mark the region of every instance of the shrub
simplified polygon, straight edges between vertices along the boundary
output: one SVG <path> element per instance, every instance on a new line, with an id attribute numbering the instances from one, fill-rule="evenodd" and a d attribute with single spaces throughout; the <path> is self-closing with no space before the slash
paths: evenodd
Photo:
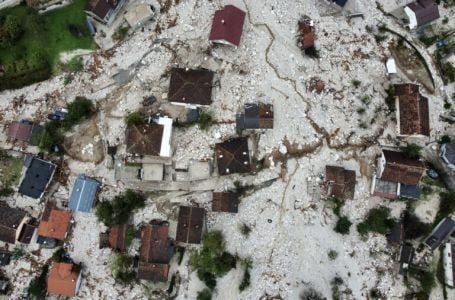
<path id="1" fill-rule="evenodd" d="M 31 144 L 38 146 L 40 150 L 44 151 L 49 152 L 53 146 L 62 144 L 64 140 L 64 137 L 61 131 L 61 125 L 60 121 L 50 121 L 45 124 L 43 130 L 38 132 L 33 133 L 31 140 Z"/>
<path id="2" fill-rule="evenodd" d="M 243 278 L 239 286 L 239 290 L 242 291 L 243 291 L 250 286 L 250 281 L 251 277 L 250 270 L 252 266 L 252 260 L 248 258 L 242 260 L 241 263 L 244 268 L 244 273 Z"/>
<path id="3" fill-rule="evenodd" d="M 361 81 L 356 79 L 352 80 L 352 85 L 356 88 L 360 87 L 361 83 Z"/>
<path id="4" fill-rule="evenodd" d="M 196 300 L 211 300 L 212 298 L 212 291 L 209 289 L 203 289 L 203 290 L 198 292 Z"/>
<path id="5" fill-rule="evenodd" d="M 365 108 L 361 107 L 363 108 L 358 108 L 357 111 L 358 114 L 364 114 L 366 112 Z"/>
<path id="6" fill-rule="evenodd" d="M 142 208 L 145 206 L 145 201 L 146 199 L 143 194 L 131 190 L 127 190 L 125 193 L 115 196 L 111 202 L 104 201 L 99 204 L 96 211 L 96 215 L 99 221 L 103 223 L 107 226 L 110 226 L 114 224 L 125 224 L 128 222 L 130 215 L 134 210 Z"/>
<path id="7" fill-rule="evenodd" d="M 135 112 L 128 114 L 125 118 L 125 123 L 127 126 L 140 125 L 145 123 L 145 118 L 143 114 L 139 112 Z"/>
<path id="8" fill-rule="evenodd" d="M 129 30 L 129 27 L 120 27 L 112 36 L 113 40 L 117 42 L 119 42 L 123 41 L 126 37 Z"/>
<path id="9" fill-rule="evenodd" d="M 321 293 L 310 287 L 311 288 L 306 289 L 300 293 L 299 298 L 302 300 L 327 300 L 327 298 L 323 297 L 323 295 Z"/>
<path id="10" fill-rule="evenodd" d="M 47 286 L 46 282 L 47 276 L 49 270 L 49 266 L 48 265 L 44 265 L 39 276 L 35 277 L 30 283 L 28 290 L 29 294 L 36 297 L 39 299 L 44 299 L 45 296 L 47 292 Z"/>
<path id="11" fill-rule="evenodd" d="M 330 260 L 334 260 L 336 259 L 338 255 L 337 251 L 336 251 L 332 249 L 333 250 L 331 250 L 328 252 L 328 256 Z"/>
<path id="12" fill-rule="evenodd" d="M 443 106 L 444 108 L 444 109 L 448 110 L 451 109 L 452 105 L 451 103 L 447 102 L 445 102 Z"/>
<path id="13" fill-rule="evenodd" d="M 343 216 L 338 219 L 338 220 L 335 227 L 335 231 L 343 235 L 349 234 L 350 228 L 352 224 L 349 219 L 345 216 Z"/>
<path id="14" fill-rule="evenodd" d="M 108 260 L 108 265 L 111 272 L 114 277 L 121 282 L 125 284 L 129 284 L 135 280 L 135 273 L 133 269 L 132 270 L 133 264 L 133 258 L 126 255 L 126 254 L 119 252 L 112 252 Z"/>
<path id="15" fill-rule="evenodd" d="M 376 232 L 382 234 L 386 234 L 388 230 L 392 228 L 394 224 L 394 220 L 389 217 L 390 213 L 390 209 L 382 206 L 380 207 L 371 209 L 368 214 L 364 222 L 358 224 L 357 227 L 358 232 L 362 235 L 368 234 L 366 233 L 371 232 Z"/>
<path id="16" fill-rule="evenodd" d="M 7 185 L 4 185 L 0 187 L 0 197 L 4 197 L 12 195 L 14 192 L 14 191 L 11 187 Z"/>
<path id="17" fill-rule="evenodd" d="M 82 71 L 84 66 L 83 63 L 83 61 L 81 57 L 75 57 L 68 61 L 64 67 L 64 70 L 75 73 L 78 72 Z"/>
<path id="18" fill-rule="evenodd" d="M 190 264 L 197 272 L 199 278 L 206 283 L 206 284 L 211 290 L 216 286 L 216 277 L 222 277 L 236 265 L 236 258 L 225 250 L 225 243 L 223 235 L 220 231 L 212 231 L 205 235 L 202 241 L 202 249 L 198 251 L 193 252 L 190 257 Z"/>
<path id="19" fill-rule="evenodd" d="M 240 232 L 241 232 L 243 236 L 248 237 L 252 229 L 245 223 L 242 223 L 239 228 L 240 228 Z"/>
<path id="20" fill-rule="evenodd" d="M 400 149 L 405 157 L 413 159 L 417 159 L 420 158 L 421 154 L 421 147 L 415 144 L 409 144 L 405 147 L 401 147 Z"/>
<path id="21" fill-rule="evenodd" d="M 394 112 L 396 108 L 395 107 L 395 96 L 396 90 L 394 85 L 392 84 L 391 84 L 386 91 L 387 95 L 385 101 L 385 102 L 390 112 Z"/>
<path id="22" fill-rule="evenodd" d="M 200 129 L 205 130 L 212 126 L 214 122 L 213 119 L 212 115 L 209 111 L 203 110 L 200 113 L 196 122 L 198 125 Z"/>
<path id="23" fill-rule="evenodd" d="M 412 268 L 410 268 L 409 273 L 409 275 L 413 277 L 419 281 L 421 289 L 416 295 L 417 300 L 418 299 L 429 299 L 432 290 L 436 283 L 435 282 L 435 277 L 433 272 L 429 272 Z"/>
<path id="24" fill-rule="evenodd" d="M 440 200 L 439 209 L 435 219 L 433 225 L 437 225 L 442 219 L 449 216 L 455 212 L 455 201 L 452 200 L 455 199 L 455 190 L 449 190 L 451 191 L 441 192 L 440 195 Z"/>
<path id="25" fill-rule="evenodd" d="M 407 210 L 405 210 L 403 216 L 402 220 L 404 229 L 404 235 L 406 240 L 412 240 L 426 235 L 431 232 L 432 228 L 432 225 L 427 223 L 422 222 L 415 214 L 410 212 Z"/>
<path id="26" fill-rule="evenodd" d="M 62 124 L 65 129 L 69 129 L 81 121 L 90 117 L 94 112 L 94 106 L 92 101 L 83 97 L 76 97 L 74 101 L 67 106 L 68 113 L 66 114 Z"/>

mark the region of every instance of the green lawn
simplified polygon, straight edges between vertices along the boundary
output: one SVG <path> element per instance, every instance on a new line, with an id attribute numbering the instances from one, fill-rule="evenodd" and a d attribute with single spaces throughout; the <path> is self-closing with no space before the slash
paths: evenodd
<path id="1" fill-rule="evenodd" d="M 88 49 L 92 48 L 92 39 L 85 25 L 85 14 L 83 10 L 87 0 L 75 0 L 72 4 L 56 10 L 40 15 L 32 9 L 22 5 L 6 9 L 0 11 L 0 26 L 2 26 L 4 18 L 9 15 L 13 15 L 18 19 L 22 32 L 19 38 L 13 42 L 12 46 L 0 48 L 0 64 L 6 69 L 6 76 L 0 82 L 0 90 L 11 88 L 16 88 L 49 78 L 51 75 L 51 71 L 55 70 L 58 63 L 59 54 L 62 52 L 77 49 Z"/>

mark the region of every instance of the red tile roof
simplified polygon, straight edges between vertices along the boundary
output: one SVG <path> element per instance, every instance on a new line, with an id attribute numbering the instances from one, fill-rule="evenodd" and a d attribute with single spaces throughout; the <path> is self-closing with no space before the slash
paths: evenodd
<path id="1" fill-rule="evenodd" d="M 74 265 L 70 263 L 54 263 L 47 280 L 47 289 L 48 293 L 53 294 L 57 294 L 69 297 L 72 297 L 76 295 L 76 290 L 78 281 L 79 273 L 74 270 Z"/>
<path id="2" fill-rule="evenodd" d="M 220 41 L 220 40 L 228 42 L 233 45 L 238 46 L 240 42 L 241 37 L 246 13 L 238 8 L 232 5 L 227 5 L 221 10 L 217 10 L 215 13 L 210 34 L 209 39 L 211 41 Z"/>
<path id="3" fill-rule="evenodd" d="M 67 211 L 60 210 L 54 207 L 49 210 L 49 214 L 47 217 L 44 213 L 38 228 L 38 235 L 44 237 L 53 238 L 59 240 L 64 240 L 69 229 L 70 228 L 71 212 Z"/>
<path id="4" fill-rule="evenodd" d="M 429 136 L 430 132 L 429 119 L 429 112 L 428 99 L 420 94 L 418 86 L 410 84 L 404 84 L 400 85 L 397 85 L 398 107 L 397 114 L 398 114 L 397 119 L 399 119 L 399 133 L 402 135 L 422 135 Z"/>
<path id="5" fill-rule="evenodd" d="M 382 175 L 380 179 L 386 181 L 395 182 L 407 185 L 417 185 L 419 182 L 425 171 L 425 166 L 423 162 L 416 159 L 407 158 L 400 152 L 385 150 L 383 152 L 386 162 Z"/>
<path id="6" fill-rule="evenodd" d="M 170 259 L 171 240 L 168 238 L 169 226 L 167 222 L 162 222 L 159 224 L 149 224 L 143 227 L 141 232 L 142 240 L 142 244 L 140 250 L 140 261 L 146 262 L 163 263 L 168 263 Z"/>

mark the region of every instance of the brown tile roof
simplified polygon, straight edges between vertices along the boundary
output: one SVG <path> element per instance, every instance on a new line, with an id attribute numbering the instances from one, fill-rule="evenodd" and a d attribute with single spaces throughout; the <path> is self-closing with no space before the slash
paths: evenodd
<path id="1" fill-rule="evenodd" d="M 239 198 L 237 194 L 233 192 L 213 192 L 212 207 L 212 211 L 219 212 L 225 212 L 236 213 L 238 212 Z"/>
<path id="2" fill-rule="evenodd" d="M 419 94 L 419 86 L 411 84 L 402 84 L 397 88 L 398 104 L 398 108 L 397 112 L 400 125 L 399 131 L 401 135 L 413 135 L 415 134 L 429 136 L 430 132 L 429 119 L 429 112 L 428 99 Z"/>
<path id="3" fill-rule="evenodd" d="M 180 206 L 179 211 L 177 230 L 176 237 L 176 241 L 180 242 L 187 243 L 199 244 L 201 240 L 202 234 L 205 218 L 205 209 L 203 208 L 194 207 Z"/>
<path id="4" fill-rule="evenodd" d="M 221 175 L 226 175 L 236 173 L 247 173 L 251 172 L 251 166 L 248 147 L 248 142 L 246 138 L 235 138 L 216 144 L 215 150 L 215 154 L 217 162 L 218 168 L 218 173 Z"/>
<path id="5" fill-rule="evenodd" d="M 416 159 L 407 158 L 400 152 L 393 151 L 387 150 L 383 150 L 386 162 L 382 175 L 380 179 L 386 181 L 395 182 L 407 185 L 417 185 L 419 182 L 425 171 L 425 166 L 423 162 Z"/>
<path id="6" fill-rule="evenodd" d="M 53 294 L 64 295 L 62 296 L 72 297 L 76 295 L 76 288 L 79 275 L 79 272 L 76 272 L 73 267 L 74 265 L 70 263 L 54 263 L 48 277 L 47 282 L 47 289 L 48 293 Z"/>
<path id="7" fill-rule="evenodd" d="M 169 226 L 167 222 L 162 222 L 160 223 L 152 224 L 148 224 L 142 228 L 141 233 L 142 238 L 142 242 L 140 250 L 140 255 L 139 260 L 143 262 L 164 263 L 164 264 L 169 263 L 172 253 L 172 242 L 168 236 Z"/>
<path id="8" fill-rule="evenodd" d="M 344 200 L 349 199 L 353 199 L 355 191 L 356 177 L 355 171 L 346 170 L 342 167 L 336 166 L 326 166 L 326 179 L 329 183 L 329 195 Z"/>
<path id="9" fill-rule="evenodd" d="M 170 267 L 169 264 L 151 263 L 140 261 L 139 260 L 138 267 L 137 278 L 139 279 L 152 281 L 153 282 L 167 282 L 168 278 L 169 270 Z"/>
<path id="10" fill-rule="evenodd" d="M 23 221 L 26 215 L 25 211 L 15 208 L 11 208 L 8 204 L 3 201 L 0 201 L 0 241 L 13 244 L 16 242 L 17 230 L 20 225 Z"/>
<path id="11" fill-rule="evenodd" d="M 127 247 L 126 243 L 126 239 L 128 227 L 127 223 L 122 225 L 114 225 L 110 227 L 109 232 L 109 244 L 112 249 L 124 251 Z"/>
<path id="12" fill-rule="evenodd" d="M 52 238 L 59 240 L 64 240 L 69 229 L 70 228 L 71 212 L 58 209 L 52 206 L 52 204 L 48 204 L 42 218 L 38 228 L 38 235 L 43 237 Z"/>
<path id="13" fill-rule="evenodd" d="M 211 71 L 203 69 L 195 70 L 189 70 L 178 68 L 174 68 L 171 72 L 171 76 L 168 97 L 169 101 L 179 103 L 199 105 L 210 105 L 212 102 L 212 84 L 214 73 Z"/>
<path id="14" fill-rule="evenodd" d="M 273 105 L 269 104 L 260 103 L 259 106 L 259 127 L 262 128 L 273 128 L 273 122 L 274 118 L 273 109 Z"/>
<path id="15" fill-rule="evenodd" d="M 217 10 L 215 13 L 209 38 L 210 41 L 224 40 L 236 46 L 239 45 L 243 29 L 244 22 L 246 13 L 238 8 L 232 5 L 225 5 L 222 10 Z"/>
<path id="16" fill-rule="evenodd" d="M 8 129 L 8 133 L 7 134 L 9 138 L 13 140 L 17 140 L 27 142 L 29 141 L 32 135 L 33 129 L 35 125 L 33 123 L 26 120 L 21 120 L 23 121 L 16 122 L 12 122 L 9 127 Z"/>
<path id="17" fill-rule="evenodd" d="M 126 131 L 126 137 L 127 153 L 142 155 L 160 156 L 160 153 L 163 133 L 164 125 L 154 124 L 149 124 L 137 125 L 129 126 Z"/>

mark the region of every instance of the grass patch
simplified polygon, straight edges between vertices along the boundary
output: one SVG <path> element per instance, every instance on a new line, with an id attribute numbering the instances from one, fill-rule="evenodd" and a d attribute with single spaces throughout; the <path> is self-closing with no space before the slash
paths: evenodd
<path id="1" fill-rule="evenodd" d="M 96 214 L 98 221 L 103 223 L 109 227 L 115 224 L 126 224 L 129 219 L 131 214 L 137 209 L 145 207 L 145 201 L 146 199 L 144 195 L 140 193 L 131 190 L 127 190 L 125 193 L 115 196 L 112 201 L 105 201 L 100 203 L 97 207 Z"/>
<path id="2" fill-rule="evenodd" d="M 374 232 L 382 234 L 386 234 L 394 225 L 394 219 L 389 218 L 390 214 L 390 209 L 386 207 L 380 206 L 382 207 L 371 209 L 368 214 L 364 222 L 358 224 L 357 227 L 358 232 L 362 235 L 366 235 L 369 232 Z"/>
<path id="3" fill-rule="evenodd" d="M 225 241 L 221 231 L 213 231 L 208 233 L 203 237 L 202 244 L 202 249 L 198 251 L 197 250 L 192 253 L 190 259 L 190 266 L 197 271 L 197 274 L 200 280 L 204 282 L 209 289 L 213 290 L 216 285 L 216 278 L 222 277 L 233 268 L 235 268 L 236 262 L 236 257 L 225 251 Z"/>
<path id="4" fill-rule="evenodd" d="M 62 69 L 65 71 L 75 73 L 79 72 L 83 70 L 83 59 L 80 57 L 74 57 L 65 64 L 63 65 Z"/>
<path id="5" fill-rule="evenodd" d="M 124 40 L 127 36 L 129 29 L 129 27 L 119 27 L 116 32 L 112 35 L 112 39 L 117 42 L 120 42 Z"/>
<path id="6" fill-rule="evenodd" d="M 92 39 L 85 25 L 85 15 L 84 10 L 87 0 L 74 0 L 72 4 L 41 15 L 24 4 L 9 8 L 0 11 L 0 19 L 13 18 L 19 25 L 20 35 L 15 38 L 14 42 L 7 47 L 0 47 L 0 63 L 5 67 L 6 75 L 0 83 L 0 90 L 15 88 L 21 87 L 32 83 L 48 79 L 52 75 L 51 71 L 59 64 L 59 53 L 76 49 L 90 49 L 92 46 Z"/>

